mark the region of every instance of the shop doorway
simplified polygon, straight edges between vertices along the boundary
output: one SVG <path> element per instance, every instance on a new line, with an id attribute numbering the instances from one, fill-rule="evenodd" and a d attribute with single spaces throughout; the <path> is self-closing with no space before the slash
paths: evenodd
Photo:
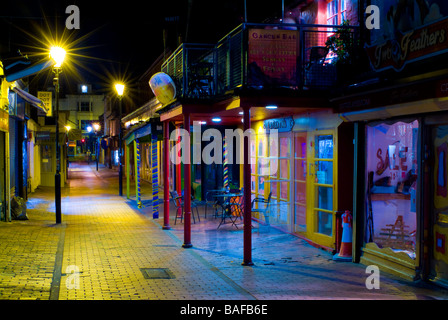
<path id="1" fill-rule="evenodd" d="M 334 234 L 335 220 L 334 213 L 337 207 L 335 189 L 336 173 L 335 152 L 335 134 L 334 130 L 323 130 L 310 133 L 308 139 L 308 153 L 307 198 L 307 223 L 308 233 L 311 240 L 323 246 L 332 247 L 334 244 Z"/>
<path id="2" fill-rule="evenodd" d="M 271 159 L 271 168 L 273 165 L 278 169 L 273 171 L 269 179 L 270 185 L 270 192 L 272 192 L 271 199 L 271 219 L 276 225 L 281 226 L 289 231 L 290 226 L 291 200 L 290 190 L 291 180 L 291 133 L 279 133 L 278 142 L 278 150 L 275 150 L 276 146 L 275 143 L 270 144 L 270 155 L 278 155 L 278 159 L 276 165 Z"/>
<path id="3" fill-rule="evenodd" d="M 448 161 L 448 125 L 438 125 L 431 128 L 432 154 L 432 159 L 433 163 L 430 176 L 432 193 L 430 197 L 431 206 L 430 225 L 432 241 L 430 241 L 432 248 L 430 248 L 429 275 L 431 279 L 448 287 L 448 253 L 447 249 L 448 231 L 448 177 L 447 173 Z"/>

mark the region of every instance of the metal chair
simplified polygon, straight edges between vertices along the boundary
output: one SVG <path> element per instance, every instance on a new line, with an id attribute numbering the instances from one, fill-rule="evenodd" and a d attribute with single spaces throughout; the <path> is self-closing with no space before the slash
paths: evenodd
<path id="1" fill-rule="evenodd" d="M 234 204 L 236 203 L 231 203 L 230 200 L 225 202 L 222 205 L 222 209 L 221 220 L 218 226 L 218 230 L 222 224 L 225 224 L 226 219 L 229 219 L 234 226 L 238 229 L 238 228 L 235 222 L 237 218 L 237 216 L 233 214 L 232 210 L 232 206 L 236 205 Z"/>
<path id="2" fill-rule="evenodd" d="M 270 201 L 271 203 L 272 192 L 270 192 L 268 198 L 269 199 L 263 199 L 265 198 L 258 197 L 252 200 L 251 207 L 252 208 L 251 211 L 254 212 L 262 213 L 265 219 L 266 224 L 269 225 L 270 225 L 269 219 Z M 256 203 L 260 203 L 265 204 L 264 208 L 260 208 L 260 205 L 258 208 L 254 208 L 254 204 Z"/>
<path id="3" fill-rule="evenodd" d="M 179 210 L 180 212 L 180 218 L 182 223 L 183 215 L 183 206 L 182 197 L 178 196 L 177 192 L 175 191 L 170 191 L 171 198 L 173 201 L 176 208 L 175 225 L 177 221 L 177 219 L 179 216 Z"/>
<path id="4" fill-rule="evenodd" d="M 216 216 L 216 200 L 214 197 L 214 195 L 221 193 L 223 191 L 215 190 L 211 190 L 206 193 L 205 200 L 205 210 L 204 217 L 206 218 L 207 211 L 207 207 L 211 206 L 210 207 L 215 209 L 215 218 Z"/>
<path id="5" fill-rule="evenodd" d="M 308 69 L 310 65 L 315 64 L 323 65 L 327 56 L 330 50 L 326 47 L 320 46 L 315 46 L 308 49 L 309 50 L 310 50 L 309 62 Z"/>
<path id="6" fill-rule="evenodd" d="M 239 217 L 241 221 L 242 220 L 244 211 L 243 212 L 244 204 L 244 196 L 242 195 L 240 196 L 235 198 L 231 198 L 230 201 L 230 205 L 231 211 L 233 215 Z"/>
<path id="7" fill-rule="evenodd" d="M 181 208 L 181 213 L 180 217 L 182 223 L 184 208 L 184 201 L 183 196 L 179 196 L 177 192 L 178 191 L 170 191 L 170 193 L 172 197 L 175 201 L 175 205 L 178 213 L 179 207 Z M 195 223 L 194 210 L 192 209 L 196 208 L 196 212 L 198 217 L 199 222 L 200 222 L 200 218 L 198 209 L 199 203 L 195 201 L 193 195 L 191 201 L 190 205 L 192 212 L 191 212 L 193 219 L 193 223 Z M 175 225 L 178 215 L 179 214 L 176 214 Z"/>

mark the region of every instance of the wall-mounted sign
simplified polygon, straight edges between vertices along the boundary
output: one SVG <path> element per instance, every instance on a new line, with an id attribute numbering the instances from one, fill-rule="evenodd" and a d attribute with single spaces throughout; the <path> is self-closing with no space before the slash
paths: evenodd
<path id="1" fill-rule="evenodd" d="M 366 50 L 370 60 L 372 68 L 377 71 L 389 69 L 402 70 L 408 63 L 448 52 L 448 2 L 444 0 L 414 1 L 390 0 L 372 0 L 371 3 L 379 7 L 381 19 L 381 28 L 370 30 L 371 45 L 366 47 Z"/>
<path id="2" fill-rule="evenodd" d="M 248 35 L 248 84 L 257 86 L 261 85 L 265 86 L 270 85 L 296 86 L 298 81 L 296 76 L 297 68 L 297 55 L 299 35 L 298 31 L 292 30 L 253 29 L 250 29 Z"/>
<path id="3" fill-rule="evenodd" d="M 45 108 L 47 109 L 47 113 L 46 116 L 51 117 L 52 115 L 52 92 L 42 91 L 38 91 L 37 96 L 37 98 L 41 100 L 45 105 Z"/>
<path id="4" fill-rule="evenodd" d="M 49 140 L 51 139 L 51 135 L 50 131 L 38 131 L 36 132 L 35 133 L 35 137 L 36 141 L 41 140 Z"/>
<path id="5" fill-rule="evenodd" d="M 294 120 L 292 116 L 288 117 L 276 119 L 265 120 L 263 124 L 263 130 L 264 128 L 268 134 L 270 129 L 277 129 L 279 133 L 280 132 L 291 132 L 294 126 Z"/>

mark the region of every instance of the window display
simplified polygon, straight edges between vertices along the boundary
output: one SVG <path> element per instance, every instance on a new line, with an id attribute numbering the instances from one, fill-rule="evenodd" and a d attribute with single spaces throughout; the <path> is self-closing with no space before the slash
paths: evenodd
<path id="1" fill-rule="evenodd" d="M 417 141 L 419 124 L 417 120 L 412 122 L 398 122 L 391 124 L 381 124 L 367 127 L 367 178 L 366 242 L 374 242 L 381 248 L 388 247 L 397 252 L 404 252 L 415 259 L 416 228 L 416 208 L 417 176 Z"/>

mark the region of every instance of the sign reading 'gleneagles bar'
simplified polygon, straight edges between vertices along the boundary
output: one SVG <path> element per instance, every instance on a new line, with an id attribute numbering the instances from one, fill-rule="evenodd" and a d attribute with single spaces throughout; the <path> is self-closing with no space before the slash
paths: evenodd
<path id="1" fill-rule="evenodd" d="M 393 68 L 398 71 L 402 70 L 407 63 L 443 53 L 448 51 L 448 18 L 429 25 L 424 26 L 415 29 L 404 34 L 401 34 L 395 38 L 373 46 L 365 47 L 373 68 L 377 71 Z"/>

